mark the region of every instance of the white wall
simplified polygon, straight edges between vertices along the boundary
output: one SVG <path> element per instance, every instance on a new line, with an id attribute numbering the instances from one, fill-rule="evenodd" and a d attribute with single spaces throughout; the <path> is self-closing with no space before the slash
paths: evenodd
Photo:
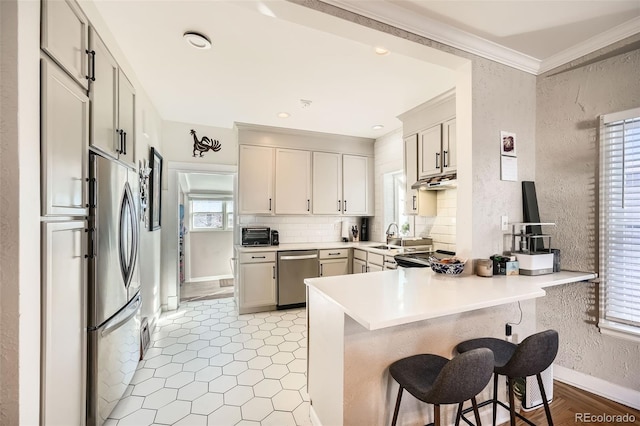
<path id="1" fill-rule="evenodd" d="M 561 250 L 562 269 L 576 270 L 597 270 L 598 242 L 597 196 L 598 166 L 598 145 L 599 115 L 640 107 L 640 49 L 631 52 L 570 69 L 556 74 L 538 77 L 537 86 L 537 140 L 536 189 L 541 218 L 558 223 L 552 237 L 552 245 Z M 561 343 L 557 363 L 572 370 L 640 392 L 640 343 L 600 334 L 596 326 L 598 315 L 598 285 L 591 283 L 580 283 L 549 289 L 547 297 L 538 301 L 538 327 L 543 328 L 554 327 L 560 332 Z"/>
<path id="2" fill-rule="evenodd" d="M 416 216 L 415 221 L 415 230 L 416 236 L 430 237 L 433 241 L 433 246 L 435 250 L 447 250 L 456 252 L 456 245 L 457 229 L 456 225 L 457 215 L 457 189 L 449 189 L 436 191 L 436 199 L 437 207 L 436 211 L 437 217 Z"/>
<path id="3" fill-rule="evenodd" d="M 232 129 L 199 125 L 191 123 L 185 123 L 170 121 L 164 121 L 162 125 L 163 143 L 163 149 L 162 154 L 165 161 L 188 163 L 197 163 L 220 164 L 237 165 L 238 151 L 236 137 L 234 130 Z M 198 152 L 196 157 L 193 156 L 193 147 L 194 139 L 190 132 L 191 128 L 195 130 L 198 139 L 200 140 L 205 136 L 213 140 L 218 140 L 221 144 L 221 150 L 217 152 L 209 151 L 205 153 L 200 157 Z"/>
<path id="4" fill-rule="evenodd" d="M 206 280 L 216 276 L 232 275 L 230 260 L 233 256 L 233 231 L 212 231 L 210 232 L 188 232 L 187 237 L 189 250 L 187 253 L 187 267 L 188 275 L 186 279 L 189 282 Z"/>
<path id="5" fill-rule="evenodd" d="M 386 238 L 385 233 L 390 221 L 385 221 L 385 206 L 389 207 L 389 200 L 385 198 L 385 189 L 384 174 L 394 172 L 403 171 L 403 132 L 402 127 L 377 139 L 374 145 L 375 201 L 375 207 L 374 216 L 371 222 L 371 235 L 370 240 L 383 242 Z M 391 205 L 393 204 L 393 200 L 391 200 Z"/>

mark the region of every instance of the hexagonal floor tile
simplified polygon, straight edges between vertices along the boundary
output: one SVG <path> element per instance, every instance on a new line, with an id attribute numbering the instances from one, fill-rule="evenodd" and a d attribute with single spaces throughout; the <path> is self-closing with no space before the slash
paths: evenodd
<path id="1" fill-rule="evenodd" d="M 209 361 L 207 359 L 201 358 L 195 358 L 183 364 L 183 371 L 191 371 L 195 372 L 207 367 L 209 365 Z"/>
<path id="2" fill-rule="evenodd" d="M 207 426 L 208 422 L 208 419 L 206 415 L 190 414 L 179 421 L 173 424 L 173 426 Z"/>
<path id="3" fill-rule="evenodd" d="M 303 325 L 296 324 L 288 328 L 291 333 L 301 333 L 306 331 L 306 327 Z"/>
<path id="4" fill-rule="evenodd" d="M 277 326 L 275 323 L 270 323 L 266 322 L 260 325 L 259 324 L 259 329 L 265 331 L 269 331 L 274 329 L 278 327 Z"/>
<path id="5" fill-rule="evenodd" d="M 184 344 L 176 343 L 174 344 L 162 349 L 162 353 L 166 355 L 174 355 L 186 350 L 186 345 Z"/>
<path id="6" fill-rule="evenodd" d="M 283 328 L 289 328 L 293 326 L 294 324 L 292 321 L 288 320 L 282 320 L 277 323 L 278 327 Z"/>
<path id="7" fill-rule="evenodd" d="M 150 378 L 153 377 L 155 371 L 154 369 L 146 368 L 139 368 L 135 373 L 130 383 L 131 385 L 135 385 L 141 383 L 141 382 Z"/>
<path id="8" fill-rule="evenodd" d="M 261 340 L 270 336 L 271 336 L 270 332 L 267 330 L 260 330 L 251 334 L 253 339 L 261 339 Z"/>
<path id="9" fill-rule="evenodd" d="M 249 369 L 262 370 L 272 364 L 271 358 L 270 357 L 260 356 L 256 356 L 248 361 L 248 365 Z"/>
<path id="10" fill-rule="evenodd" d="M 158 368 L 169 363 L 171 360 L 172 356 L 170 355 L 159 355 L 145 362 L 144 368 Z"/>
<path id="11" fill-rule="evenodd" d="M 223 366 L 228 364 L 234 360 L 232 354 L 225 354 L 221 353 L 209 359 L 209 365 L 218 366 Z"/>
<path id="12" fill-rule="evenodd" d="M 234 359 L 240 361 L 248 361 L 251 359 L 256 357 L 257 355 L 256 351 L 252 349 L 242 349 L 234 354 Z"/>
<path id="13" fill-rule="evenodd" d="M 208 392 L 208 383 L 204 382 L 194 381 L 184 386 L 178 390 L 177 399 L 182 400 L 188 401 L 192 401 Z"/>
<path id="14" fill-rule="evenodd" d="M 190 414 L 191 406 L 191 402 L 185 401 L 176 400 L 166 405 L 158 410 L 155 418 L 155 422 L 163 424 L 173 424 Z"/>
<path id="15" fill-rule="evenodd" d="M 279 352 L 277 346 L 271 345 L 266 345 L 261 347 L 256 350 L 257 354 L 261 356 L 271 356 Z"/>
<path id="16" fill-rule="evenodd" d="M 255 325 L 251 325 L 250 321 L 249 324 L 250 325 L 245 326 L 240 329 L 241 333 L 246 334 L 250 334 L 258 331 L 259 330 L 258 325 L 264 322 L 261 319 L 260 322 Z"/>
<path id="17" fill-rule="evenodd" d="M 299 344 L 295 341 L 287 341 L 278 345 L 279 350 L 283 352 L 292 352 L 300 348 Z"/>
<path id="18" fill-rule="evenodd" d="M 217 346 L 221 347 L 230 343 L 231 343 L 231 339 L 229 337 L 225 336 L 221 336 L 210 340 L 210 346 Z"/>
<path id="19" fill-rule="evenodd" d="M 234 387 L 228 391 L 224 393 L 224 401 L 225 405 L 229 405 L 240 406 L 244 404 L 252 398 L 254 397 L 253 390 L 252 386 L 245 386 L 239 385 Z"/>
<path id="20" fill-rule="evenodd" d="M 121 419 L 140 409 L 143 405 L 145 397 L 139 396 L 129 396 L 120 400 L 112 412 L 108 417 L 115 419 Z"/>
<path id="21" fill-rule="evenodd" d="M 303 402 L 293 411 L 293 415 L 295 419 L 297 425 L 302 426 L 310 426 L 312 425 L 309 414 L 310 413 L 309 402 Z"/>
<path id="22" fill-rule="evenodd" d="M 271 330 L 271 334 L 274 336 L 284 336 L 289 333 L 289 329 L 287 328 L 278 327 L 278 328 Z"/>
<path id="23" fill-rule="evenodd" d="M 281 336 L 271 336 L 264 339 L 266 345 L 276 345 L 280 344 L 284 342 L 284 338 Z"/>
<path id="24" fill-rule="evenodd" d="M 283 336 L 286 341 L 291 342 L 296 342 L 300 340 L 305 337 L 301 333 L 289 332 L 288 334 Z"/>
<path id="25" fill-rule="evenodd" d="M 266 378 L 279 379 L 290 373 L 286 365 L 278 364 L 272 364 L 264 369 L 263 372 Z"/>
<path id="26" fill-rule="evenodd" d="M 306 384 L 306 378 L 305 374 L 299 373 L 288 373 L 280 379 L 282 385 L 284 389 L 299 390 L 303 388 Z"/>
<path id="27" fill-rule="evenodd" d="M 307 359 L 307 349 L 305 348 L 301 348 L 297 349 L 293 352 L 294 356 L 298 359 Z"/>
<path id="28" fill-rule="evenodd" d="M 290 372 L 295 373 L 306 373 L 307 364 L 306 360 L 302 359 L 296 359 L 287 364 L 288 367 Z"/>
<path id="29" fill-rule="evenodd" d="M 193 334 L 189 334 L 182 337 L 178 338 L 177 342 L 187 344 L 192 342 L 196 340 L 198 340 L 199 336 Z"/>
<path id="30" fill-rule="evenodd" d="M 165 387 L 172 388 L 178 388 L 182 387 L 187 384 L 194 381 L 194 372 L 187 372 L 183 371 L 174 375 L 166 379 Z"/>
<path id="31" fill-rule="evenodd" d="M 192 342 L 187 345 L 187 349 L 190 350 L 198 351 L 204 348 L 209 347 L 209 341 L 207 340 L 197 340 L 193 342 Z"/>
<path id="32" fill-rule="evenodd" d="M 222 393 L 226 392 L 232 388 L 237 385 L 237 380 L 235 376 L 229 376 L 223 375 L 209 382 L 209 392 L 213 392 Z"/>
<path id="33" fill-rule="evenodd" d="M 302 398 L 299 392 L 285 389 L 281 391 L 272 398 L 273 405 L 276 410 L 283 411 L 287 411 L 291 412 L 303 402 Z"/>
<path id="34" fill-rule="evenodd" d="M 296 423 L 292 413 L 279 411 L 275 411 L 270 414 L 261 422 L 261 426 L 296 426 Z"/>
<path id="35" fill-rule="evenodd" d="M 183 364 L 179 363 L 173 363 L 173 362 L 164 365 L 156 369 L 154 375 L 156 377 L 167 378 L 176 374 L 183 370 Z"/>
<path id="36" fill-rule="evenodd" d="M 269 398 L 272 397 L 282 390 L 282 386 L 279 380 L 273 379 L 265 379 L 253 386 L 254 390 L 254 394 L 258 397 L 265 397 Z"/>
<path id="37" fill-rule="evenodd" d="M 208 415 L 223 405 L 223 394 L 217 393 L 208 392 L 193 401 L 191 411 L 192 413 Z"/>
<path id="38" fill-rule="evenodd" d="M 221 347 L 221 352 L 224 353 L 230 353 L 232 354 L 237 352 L 243 349 L 243 347 L 242 343 L 232 342 Z"/>
<path id="39" fill-rule="evenodd" d="M 222 375 L 222 371 L 221 367 L 213 366 L 208 366 L 198 371 L 195 375 L 195 380 L 199 381 L 208 382 Z"/>
<path id="40" fill-rule="evenodd" d="M 198 357 L 201 358 L 209 359 L 218 354 L 221 353 L 220 348 L 218 347 L 212 346 L 208 346 L 204 348 L 199 350 L 198 351 Z"/>
<path id="41" fill-rule="evenodd" d="M 243 385 L 252 386 L 264 379 L 263 371 L 257 370 L 247 370 L 237 376 L 238 384 Z"/>
<path id="42" fill-rule="evenodd" d="M 288 352 L 279 352 L 277 353 L 271 357 L 273 363 L 276 364 L 287 364 L 295 359 L 295 358 L 292 353 Z"/>
<path id="43" fill-rule="evenodd" d="M 263 419 L 274 410 L 272 402 L 270 398 L 265 398 L 255 397 L 250 400 L 241 407 L 242 418 L 246 420 L 256 421 L 260 421 Z"/>
<path id="44" fill-rule="evenodd" d="M 176 400 L 177 393 L 177 389 L 173 389 L 165 387 L 157 391 L 146 397 L 142 406 L 143 408 L 154 409 L 159 409 L 163 407 L 171 402 Z"/>
<path id="45" fill-rule="evenodd" d="M 208 425 L 234 425 L 241 420 L 241 411 L 240 407 L 234 406 L 224 405 L 210 414 L 208 417 Z"/>
<path id="46" fill-rule="evenodd" d="M 146 396 L 162 388 L 165 383 L 165 379 L 161 378 L 155 378 L 155 377 L 146 380 L 134 386 L 132 393 L 132 395 L 141 396 Z"/>
<path id="47" fill-rule="evenodd" d="M 247 362 L 243 361 L 233 361 L 228 364 L 222 367 L 223 371 L 223 374 L 230 375 L 238 375 L 248 369 Z"/>
<path id="48" fill-rule="evenodd" d="M 176 363 L 185 363 L 197 357 L 197 351 L 193 350 L 186 350 L 174 355 L 173 356 L 172 361 Z"/>
<path id="49" fill-rule="evenodd" d="M 241 334 L 240 333 L 240 330 L 236 328 L 229 328 L 224 330 L 223 330 L 220 332 L 222 337 L 223 336 L 231 337 L 237 335 Z"/>
<path id="50" fill-rule="evenodd" d="M 156 410 L 144 409 L 140 409 L 123 418 L 118 421 L 118 425 L 129 426 L 133 426 L 148 425 L 153 423 L 156 415 Z"/>

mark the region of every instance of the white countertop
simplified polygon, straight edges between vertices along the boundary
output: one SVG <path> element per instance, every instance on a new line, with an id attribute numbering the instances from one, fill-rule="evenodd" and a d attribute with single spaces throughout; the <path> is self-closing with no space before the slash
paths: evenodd
<path id="1" fill-rule="evenodd" d="M 383 245 L 386 243 L 383 242 L 366 241 L 368 242 L 324 242 L 302 243 L 292 243 L 282 244 L 275 246 L 265 246 L 259 247 L 235 245 L 236 249 L 241 252 L 252 252 L 275 251 L 301 250 L 324 249 L 356 248 L 374 250 L 377 252 L 382 253 L 397 254 L 399 250 L 381 250 L 371 249 L 371 247 Z"/>
<path id="2" fill-rule="evenodd" d="M 528 276 L 495 276 L 491 278 L 480 277 L 475 275 L 449 276 L 434 273 L 430 268 L 409 268 L 372 273 L 305 279 L 305 284 L 319 291 L 336 304 L 348 315 L 370 331 L 503 304 L 545 296 L 544 287 L 593 279 L 597 275 L 590 273 L 563 271 L 559 273 L 532 277 Z"/>

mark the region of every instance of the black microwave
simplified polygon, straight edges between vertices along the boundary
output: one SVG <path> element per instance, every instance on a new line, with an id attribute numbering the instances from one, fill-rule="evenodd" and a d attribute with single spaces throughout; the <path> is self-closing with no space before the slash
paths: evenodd
<path id="1" fill-rule="evenodd" d="M 270 228 L 266 227 L 243 227 L 241 230 L 241 242 L 242 246 L 267 246 L 271 245 L 271 235 Z"/>

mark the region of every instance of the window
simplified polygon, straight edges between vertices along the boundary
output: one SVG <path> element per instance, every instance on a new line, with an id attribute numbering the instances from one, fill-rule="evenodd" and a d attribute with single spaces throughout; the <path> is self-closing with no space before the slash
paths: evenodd
<path id="1" fill-rule="evenodd" d="M 598 326 L 602 332 L 629 338 L 640 338 L 640 107 L 632 110 L 602 116 L 600 120 L 600 184 L 599 188 L 600 236 L 600 318 Z"/>
<path id="2" fill-rule="evenodd" d="M 191 225 L 191 230 L 231 230 L 233 227 L 233 201 L 226 199 L 200 198 L 190 198 Z"/>

